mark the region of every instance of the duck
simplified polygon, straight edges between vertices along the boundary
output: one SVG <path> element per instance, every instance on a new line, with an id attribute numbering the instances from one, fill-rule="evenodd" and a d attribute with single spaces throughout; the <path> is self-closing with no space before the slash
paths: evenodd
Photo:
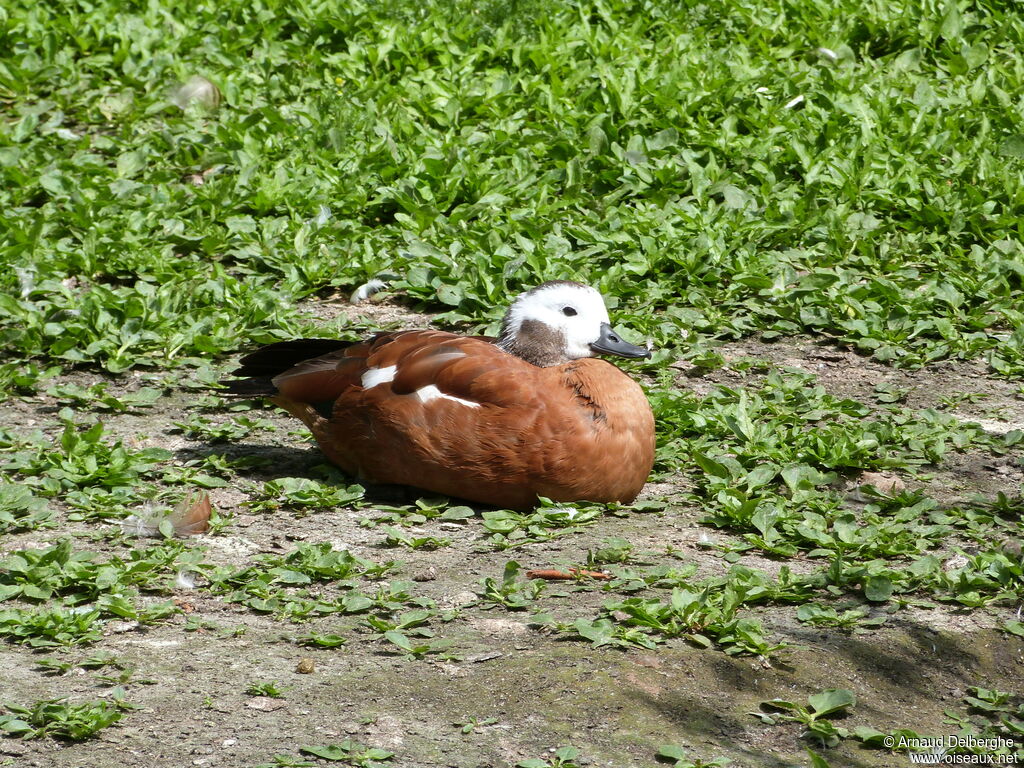
<path id="1" fill-rule="evenodd" d="M 641 386 L 617 366 L 599 357 L 650 358 L 650 350 L 627 342 L 612 325 L 601 293 L 577 281 L 548 281 L 517 295 L 504 315 L 498 337 L 466 336 L 439 330 L 382 331 L 361 342 L 316 338 L 274 342 L 242 357 L 234 379 L 224 383 L 231 395 L 266 398 L 306 424 L 326 458 L 350 475 L 367 484 L 408 486 L 428 492 L 511 510 L 530 510 L 541 496 L 556 502 L 632 503 L 645 484 L 655 461 L 655 422 L 649 402 Z"/>

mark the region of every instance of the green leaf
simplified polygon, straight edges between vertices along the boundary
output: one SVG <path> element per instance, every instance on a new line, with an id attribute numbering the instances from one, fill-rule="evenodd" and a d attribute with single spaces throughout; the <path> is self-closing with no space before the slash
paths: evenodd
<path id="1" fill-rule="evenodd" d="M 846 689 L 828 689 L 808 697 L 808 704 L 818 717 L 854 706 L 856 702 L 855 694 L 851 691 Z"/>
<path id="2" fill-rule="evenodd" d="M 274 568 L 273 572 L 276 581 L 285 584 L 297 585 L 298 584 L 309 584 L 311 580 L 310 576 L 303 572 L 281 568 Z"/>
<path id="3" fill-rule="evenodd" d="M 778 709 L 791 710 L 799 709 L 800 705 L 789 701 L 776 698 L 765 702 L 765 705 Z"/>
<path id="4" fill-rule="evenodd" d="M 45 600 L 50 598 L 53 593 L 52 589 L 41 587 L 35 584 L 24 584 L 21 589 L 22 595 L 26 598 L 30 599 Z"/>
<path id="5" fill-rule="evenodd" d="M 748 474 L 743 481 L 747 488 L 751 490 L 764 486 L 771 482 L 778 474 L 778 468 L 772 465 L 765 464 L 757 467 Z"/>
<path id="6" fill-rule="evenodd" d="M 959 9 L 957 0 L 947 0 L 946 7 L 941 22 L 939 33 L 948 40 L 952 40 L 960 37 L 963 31 L 963 20 Z"/>
<path id="7" fill-rule="evenodd" d="M 812 768 L 830 768 L 830 765 L 827 760 L 816 753 L 808 747 L 807 752 L 811 759 L 811 764 Z"/>
<path id="8" fill-rule="evenodd" d="M 1024 158 L 1024 135 L 1018 134 L 1004 139 L 999 146 L 999 154 L 1005 157 Z"/>
<path id="9" fill-rule="evenodd" d="M 6 732 L 13 735 L 18 735 L 32 732 L 34 730 L 31 725 L 23 720 L 11 715 L 2 715 L 0 718 L 0 728 Z"/>
<path id="10" fill-rule="evenodd" d="M 862 742 L 870 746 L 880 748 L 884 746 L 885 733 L 869 726 L 856 726 L 853 730 L 853 735 Z"/>
<path id="11" fill-rule="evenodd" d="M 403 633 L 395 630 L 391 630 L 384 633 L 384 638 L 406 652 L 412 652 L 414 647 L 407 636 Z"/>
<path id="12" fill-rule="evenodd" d="M 304 746 L 299 749 L 300 753 L 312 755 L 330 761 L 336 761 L 347 760 L 353 751 L 348 741 L 343 745 Z"/>
<path id="13" fill-rule="evenodd" d="M 609 643 L 614 635 L 614 625 L 607 619 L 591 621 L 582 617 L 575 620 L 573 625 L 577 633 L 582 637 L 590 641 L 596 646 L 600 646 Z"/>
<path id="14" fill-rule="evenodd" d="M 458 521 L 473 518 L 476 514 L 475 510 L 470 507 L 464 506 L 454 506 L 447 509 L 441 514 L 439 519 L 445 521 Z"/>
<path id="15" fill-rule="evenodd" d="M 144 151 L 139 150 L 125 152 L 118 156 L 117 163 L 117 172 L 120 177 L 129 178 L 136 176 L 145 166 L 146 162 L 146 155 Z"/>
<path id="16" fill-rule="evenodd" d="M 458 306 L 463 300 L 464 296 L 462 290 L 457 286 L 452 286 L 445 284 L 438 287 L 437 294 L 438 299 L 444 303 L 451 306 Z"/>
<path id="17" fill-rule="evenodd" d="M 724 479 L 731 479 L 731 474 L 724 465 L 711 459 L 702 453 L 695 451 L 692 455 L 694 460 L 707 474 Z"/>
<path id="18" fill-rule="evenodd" d="M 658 748 L 657 756 L 661 758 L 676 760 L 683 760 L 686 756 L 687 752 L 680 747 L 675 745 L 663 745 Z"/>
<path id="19" fill-rule="evenodd" d="M 870 576 L 864 581 L 864 595 L 869 601 L 876 602 L 887 602 L 894 592 L 894 586 L 888 576 L 879 574 Z"/>
<path id="20" fill-rule="evenodd" d="M 1006 632 L 1020 637 L 1024 637 L 1024 622 L 1013 620 L 1009 620 L 1002 625 L 1001 629 Z"/>

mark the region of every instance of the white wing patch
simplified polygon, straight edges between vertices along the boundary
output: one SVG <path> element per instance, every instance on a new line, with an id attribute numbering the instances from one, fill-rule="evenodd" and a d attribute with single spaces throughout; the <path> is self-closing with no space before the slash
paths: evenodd
<path id="1" fill-rule="evenodd" d="M 417 390 L 413 393 L 421 402 L 426 403 L 436 399 L 445 399 L 459 403 L 468 407 L 476 408 L 480 407 L 480 403 L 475 402 L 446 394 L 442 392 L 434 385 L 428 385 Z"/>
<path id="2" fill-rule="evenodd" d="M 395 377 L 397 366 L 393 365 L 380 368 L 370 368 L 365 371 L 361 378 L 361 383 L 364 389 L 369 389 L 383 383 L 391 382 Z"/>

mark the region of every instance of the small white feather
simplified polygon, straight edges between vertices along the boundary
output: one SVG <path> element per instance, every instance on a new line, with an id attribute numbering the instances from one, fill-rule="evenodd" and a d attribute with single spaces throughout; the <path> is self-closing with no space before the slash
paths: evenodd
<path id="1" fill-rule="evenodd" d="M 421 402 L 426 403 L 436 399 L 444 399 L 459 403 L 468 407 L 475 408 L 479 408 L 480 404 L 475 402 L 442 393 L 435 385 L 428 385 L 417 390 L 413 393 Z"/>
<path id="2" fill-rule="evenodd" d="M 28 297 L 35 288 L 36 284 L 36 270 L 32 267 L 19 267 L 15 266 L 14 271 L 18 279 L 21 297 L 24 298 Z"/>
<path id="3" fill-rule="evenodd" d="M 182 110 L 186 110 L 190 107 L 197 106 L 209 110 L 215 109 L 221 103 L 221 93 L 218 87 L 209 80 L 201 76 L 196 75 L 191 77 L 188 81 L 176 89 L 171 96 L 171 101 Z"/>
<path id="4" fill-rule="evenodd" d="M 387 287 L 387 283 L 380 279 L 374 278 L 358 288 L 353 293 L 350 299 L 350 303 L 357 304 L 363 302 Z"/>
<path id="5" fill-rule="evenodd" d="M 393 381 L 397 370 L 397 366 L 393 365 L 380 368 L 370 368 L 364 372 L 361 378 L 361 384 L 364 389 L 370 389 L 380 384 Z"/>
<path id="6" fill-rule="evenodd" d="M 138 514 L 131 514 L 120 522 L 122 529 L 125 535 L 143 538 L 156 538 L 160 537 L 159 524 L 165 512 L 154 510 L 152 503 L 146 502 Z"/>

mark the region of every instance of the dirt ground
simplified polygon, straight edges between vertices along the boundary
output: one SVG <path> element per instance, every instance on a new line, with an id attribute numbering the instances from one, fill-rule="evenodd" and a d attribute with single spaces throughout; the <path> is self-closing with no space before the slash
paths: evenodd
<path id="1" fill-rule="evenodd" d="M 300 747 L 354 741 L 393 752 L 395 766 L 505 767 L 571 743 L 582 751 L 577 763 L 588 766 L 653 766 L 660 745 L 680 745 L 694 758 L 728 757 L 736 766 L 776 768 L 809 763 L 798 724 L 766 725 L 749 714 L 770 698 L 802 701 L 825 688 L 850 688 L 859 698 L 843 727 L 907 728 L 931 736 L 957 732 L 943 712 L 964 710 L 961 701 L 970 685 L 1020 692 L 1024 661 L 1024 641 L 994 629 L 1014 612 L 1012 606 L 967 613 L 946 606 L 905 608 L 869 634 L 810 628 L 796 621 L 793 607 L 749 611 L 764 622 L 773 640 L 790 644 L 771 663 L 671 641 L 657 650 L 592 649 L 587 643 L 557 638 L 530 625 L 529 612 L 512 612 L 479 603 L 480 580 L 500 577 L 507 560 L 515 559 L 525 568 L 577 565 L 610 537 L 627 538 L 641 564 L 695 563 L 709 576 L 731 567 L 706 541 L 726 541 L 730 535 L 701 523 L 702 511 L 684 498 L 685 486 L 670 481 L 649 484 L 643 498 L 668 498 L 665 511 L 605 517 L 579 533 L 507 551 L 492 551 L 479 517 L 464 523 L 428 523 L 411 532 L 449 538 L 452 544 L 432 551 L 385 548 L 383 528 L 359 525 L 371 513 L 366 508 L 315 514 L 255 512 L 245 504 L 251 488 L 279 476 L 304 476 L 324 460 L 284 413 L 265 411 L 279 429 L 214 448 L 231 456 L 258 454 L 273 459 L 270 468 L 245 470 L 238 486 L 211 490 L 212 502 L 232 520 L 221 532 L 193 540 L 207 548 L 206 562 L 243 564 L 259 553 L 284 553 L 300 542 L 327 542 L 374 562 L 401 560 L 388 579 L 413 581 L 416 594 L 431 599 L 452 618 L 434 627 L 458 658 L 446 661 L 406 659 L 364 627 L 360 616 L 333 616 L 293 625 L 224 601 L 202 589 L 179 589 L 174 596 L 189 609 L 162 624 L 143 628 L 111 621 L 97 646 L 49 655 L 75 662 L 99 652 L 114 654 L 148 684 L 129 683 L 127 699 L 139 708 L 83 743 L 0 739 L 0 764 L 22 768 L 129 768 L 145 766 L 252 767 L 286 754 L 297 760 Z M 809 338 L 769 344 L 750 340 L 721 346 L 726 359 L 753 358 L 814 373 L 828 391 L 866 401 L 883 381 L 909 390 L 907 403 L 920 408 L 956 392 L 985 393 L 985 399 L 959 406 L 955 413 L 995 433 L 1024 428 L 1020 384 L 988 378 L 981 363 L 944 363 L 916 372 L 897 371 Z M 906 477 L 907 485 L 924 484 L 943 502 L 1020 488 L 1024 478 L 1019 457 L 956 452 L 928 477 Z M 19 646 L 0 644 L 0 703 L 63 697 L 76 701 L 109 696 L 111 689 L 80 668 L 60 677 L 43 674 L 33 663 L 39 656 Z M 103 416 L 109 430 L 134 445 L 167 447 L 183 462 L 211 448 L 185 437 L 172 424 L 187 419 L 195 392 L 177 391 L 147 410 Z M 107 552 L 115 523 L 73 523 L 63 519 L 58 528 L 7 537 L 3 551 L 40 546 L 72 533 L 78 547 Z M 592 615 L 609 596 L 593 585 L 550 584 L 541 602 L 563 620 Z M 322 319 L 348 318 L 372 327 L 422 326 L 429 318 L 389 305 L 320 307 Z M 57 407 L 42 397 L 0 404 L 0 424 L 55 431 Z M 906 766 L 907 756 L 866 749 L 847 739 L 837 749 L 820 750 L 833 766 Z M 718 383 L 739 384 L 753 380 L 725 369 L 702 374 L 678 363 L 678 384 L 702 394 Z M 295 638 L 312 631 L 344 635 L 349 641 L 338 650 L 302 647 Z M 250 696 L 247 687 L 273 680 L 283 689 L 283 699 Z M 747 553 L 739 562 L 775 573 L 782 563 Z M 131 390 L 161 372 L 112 381 L 111 391 Z M 78 372 L 68 378 L 86 385 L 104 377 Z M 793 559 L 792 570 L 819 568 L 821 563 Z M 313 659 L 312 673 L 296 671 L 304 658 Z"/>

